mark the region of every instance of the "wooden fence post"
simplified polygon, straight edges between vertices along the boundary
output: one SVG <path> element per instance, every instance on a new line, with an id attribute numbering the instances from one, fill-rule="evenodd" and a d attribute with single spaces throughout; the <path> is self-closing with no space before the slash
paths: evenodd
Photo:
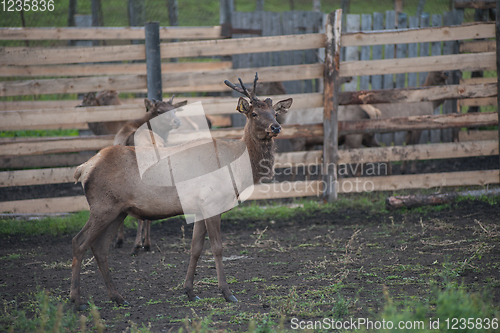
<path id="1" fill-rule="evenodd" d="M 159 26 L 159 22 L 147 22 L 145 25 L 145 37 L 146 57 L 148 98 L 151 99 L 162 100 L 162 87 L 161 64 L 160 43 Z"/>
<path id="2" fill-rule="evenodd" d="M 339 83 L 340 47 L 340 43 L 342 23 L 342 10 L 339 9 L 334 12 L 329 14 L 326 26 L 326 34 L 327 38 L 325 48 L 324 83 L 324 140 L 323 163 L 323 197 L 329 202 L 336 200 L 338 191 L 337 170 L 336 164 L 338 159 L 338 101 L 340 88 Z"/>
<path id="3" fill-rule="evenodd" d="M 500 0 L 497 0 L 496 3 L 496 23 L 495 27 L 496 37 L 496 55 L 497 53 L 496 59 L 497 73 L 500 71 L 500 56 L 499 58 L 500 52 Z M 499 116 L 499 120 L 500 118 L 500 79 L 497 74 L 497 100 L 498 105 L 497 109 Z M 500 144 L 500 124 L 498 125 L 499 139 L 499 146 Z M 500 163 L 500 159 L 499 157 L 499 161 Z"/>

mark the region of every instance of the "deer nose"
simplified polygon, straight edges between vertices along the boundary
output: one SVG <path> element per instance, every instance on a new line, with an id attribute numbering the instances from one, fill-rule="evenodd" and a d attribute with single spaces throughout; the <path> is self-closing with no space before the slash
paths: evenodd
<path id="1" fill-rule="evenodd" d="M 271 125 L 271 131 L 276 134 L 279 134 L 281 131 L 281 126 L 279 125 Z"/>

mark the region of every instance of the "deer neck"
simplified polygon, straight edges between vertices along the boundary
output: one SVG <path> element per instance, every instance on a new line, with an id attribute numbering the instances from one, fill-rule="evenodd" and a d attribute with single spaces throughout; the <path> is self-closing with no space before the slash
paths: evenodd
<path id="1" fill-rule="evenodd" d="M 245 126 L 244 134 L 242 140 L 246 144 L 250 157 L 254 183 L 256 184 L 270 181 L 274 175 L 274 155 L 276 150 L 274 140 L 273 138 L 265 139 L 260 139 L 251 133 L 248 126 Z"/>
<path id="2" fill-rule="evenodd" d="M 156 116 L 151 112 L 146 112 L 146 114 L 142 117 L 138 119 L 135 120 L 137 127 L 138 128 L 144 124 L 145 123 L 149 121 Z"/>

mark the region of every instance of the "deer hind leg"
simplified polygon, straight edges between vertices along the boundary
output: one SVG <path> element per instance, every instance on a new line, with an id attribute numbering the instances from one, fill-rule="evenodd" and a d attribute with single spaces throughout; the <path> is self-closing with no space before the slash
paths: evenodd
<path id="1" fill-rule="evenodd" d="M 151 225 L 151 221 L 149 220 L 144 220 L 144 224 L 143 231 L 144 234 L 143 239 L 143 247 L 145 251 L 150 251 L 151 247 L 150 230 Z"/>
<path id="2" fill-rule="evenodd" d="M 219 289 L 222 293 L 227 302 L 239 302 L 229 289 L 226 279 L 223 267 L 222 256 L 223 249 L 222 244 L 221 232 L 220 227 L 221 217 L 222 216 L 218 215 L 205 220 L 206 227 L 208 232 L 210 242 L 215 261 L 217 273 Z"/>
<path id="3" fill-rule="evenodd" d="M 192 241 L 191 248 L 191 255 L 188 269 L 186 277 L 184 284 L 184 290 L 188 297 L 189 301 L 195 301 L 201 299 L 195 295 L 193 288 L 194 280 L 194 276 L 198 260 L 202 252 L 205 238 L 207 230 L 206 226 L 205 221 L 197 221 L 194 225 Z"/>
<path id="4" fill-rule="evenodd" d="M 124 304 L 129 305 L 117 291 L 112 281 L 107 260 L 107 253 L 111 244 L 112 240 L 118 229 L 127 215 L 126 213 L 122 213 L 106 226 L 108 227 L 102 231 L 91 245 L 91 249 L 93 253 L 101 273 L 110 298 L 113 301 L 120 305 Z"/>
<path id="5" fill-rule="evenodd" d="M 102 218 L 98 218 L 99 214 L 96 214 L 91 211 L 90 218 L 82 229 L 72 240 L 72 251 L 73 255 L 72 266 L 72 273 L 70 295 L 70 299 L 77 309 L 78 310 L 85 310 L 86 306 L 82 301 L 80 295 L 80 276 L 82 259 L 88 249 L 92 244 L 108 227 L 113 221 L 117 215 L 111 215 L 110 219 Z M 110 238 L 110 241 L 115 234 L 119 226 L 118 224 Z M 122 218 L 121 223 L 124 222 Z"/>
<path id="6" fill-rule="evenodd" d="M 117 236 L 117 239 L 115 245 L 116 248 L 121 248 L 123 246 L 124 240 L 124 225 L 122 222 L 122 224 L 119 228 Z"/>
<path id="7" fill-rule="evenodd" d="M 138 223 L 136 237 L 134 243 L 133 250 L 131 254 L 132 255 L 138 255 L 139 253 L 140 248 L 142 248 L 143 229 L 144 221 L 145 220 L 138 219 L 137 222 Z"/>

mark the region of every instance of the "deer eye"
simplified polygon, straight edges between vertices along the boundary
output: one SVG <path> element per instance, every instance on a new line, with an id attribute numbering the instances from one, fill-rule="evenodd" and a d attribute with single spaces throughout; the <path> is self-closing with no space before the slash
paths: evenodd
<path id="1" fill-rule="evenodd" d="M 252 113 L 252 117 L 257 117 L 257 113 L 253 112 Z"/>

